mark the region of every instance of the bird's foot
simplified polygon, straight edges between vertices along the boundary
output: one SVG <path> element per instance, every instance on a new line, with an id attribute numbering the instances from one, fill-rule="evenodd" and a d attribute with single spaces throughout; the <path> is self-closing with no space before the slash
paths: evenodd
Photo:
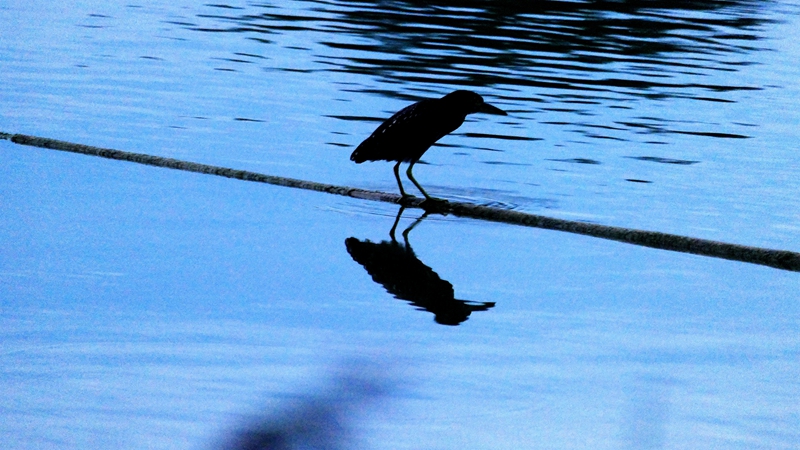
<path id="1" fill-rule="evenodd" d="M 404 206 L 408 206 L 412 204 L 416 199 L 416 197 L 412 195 L 403 193 L 400 198 L 398 202 L 400 205 Z"/>
<path id="2" fill-rule="evenodd" d="M 448 200 L 431 197 L 427 197 L 420 205 L 426 212 L 430 213 L 434 213 L 445 214 L 450 211 L 450 204 Z"/>

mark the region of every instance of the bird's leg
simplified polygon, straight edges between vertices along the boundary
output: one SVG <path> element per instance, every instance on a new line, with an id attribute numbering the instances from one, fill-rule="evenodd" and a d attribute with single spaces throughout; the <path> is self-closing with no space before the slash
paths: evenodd
<path id="1" fill-rule="evenodd" d="M 425 211 L 422 215 L 413 222 L 414 223 L 401 233 L 404 239 L 405 245 L 407 250 L 412 250 L 408 240 L 408 234 L 421 222 L 429 215 L 429 211 Z"/>
<path id="2" fill-rule="evenodd" d="M 412 170 L 414 165 L 416 161 L 410 163 L 406 173 L 408 177 L 420 191 L 424 195 L 426 202 L 437 203 L 447 203 L 447 200 L 437 198 L 429 196 L 419 183 L 417 182 L 413 176 Z"/>
<path id="3" fill-rule="evenodd" d="M 395 234 L 396 229 L 400 219 L 405 209 L 405 205 L 401 205 L 393 225 L 389 233 L 391 238 L 392 238 L 392 241 L 396 241 Z"/>
<path id="4" fill-rule="evenodd" d="M 402 162 L 398 161 L 393 170 L 398 184 L 402 199 L 401 200 L 411 197 L 414 197 L 411 195 L 406 193 L 403 188 L 400 177 L 399 172 L 399 167 L 401 163 Z"/>
<path id="5" fill-rule="evenodd" d="M 406 172 L 408 177 L 424 196 L 427 200 L 428 200 L 432 199 L 415 179 L 412 172 L 413 167 L 416 162 L 417 161 L 412 161 L 409 166 Z"/>

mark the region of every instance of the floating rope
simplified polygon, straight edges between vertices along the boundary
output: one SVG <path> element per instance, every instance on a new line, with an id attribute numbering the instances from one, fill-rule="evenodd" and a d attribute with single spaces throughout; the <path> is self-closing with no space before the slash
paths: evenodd
<path id="1" fill-rule="evenodd" d="M 150 155 L 96 147 L 39 137 L 17 134 L 0 133 L 0 139 L 7 139 L 17 144 L 89 155 L 173 169 L 322 192 L 356 198 L 399 204 L 409 207 L 422 208 L 432 212 L 470 218 L 574 233 L 659 249 L 719 258 L 767 266 L 790 271 L 800 271 L 800 253 L 740 245 L 663 233 L 573 221 L 461 202 L 430 203 L 418 198 L 404 199 L 395 194 L 313 182 L 209 165 Z"/>

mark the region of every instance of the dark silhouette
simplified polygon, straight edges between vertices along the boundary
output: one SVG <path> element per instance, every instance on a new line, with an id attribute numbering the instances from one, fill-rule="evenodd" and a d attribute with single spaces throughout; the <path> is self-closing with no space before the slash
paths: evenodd
<path id="1" fill-rule="evenodd" d="M 401 208 L 390 233 L 392 240 L 375 243 L 366 240 L 362 241 L 352 237 L 345 240 L 346 248 L 353 259 L 364 267 L 374 280 L 397 298 L 408 301 L 419 309 L 429 311 L 435 315 L 435 321 L 440 324 L 454 326 L 466 321 L 473 311 L 486 311 L 494 306 L 495 302 L 473 302 L 456 299 L 452 284 L 440 278 L 438 274 L 419 260 L 408 242 L 408 233 L 422 220 L 426 217 L 427 212 L 403 232 L 404 245 L 395 240 L 394 232 L 404 208 Z"/>
<path id="2" fill-rule="evenodd" d="M 481 113 L 508 115 L 503 110 L 486 103 L 480 95 L 471 91 L 457 90 L 439 99 L 428 99 L 420 101 L 404 108 L 385 121 L 365 140 L 353 152 L 350 159 L 358 163 L 381 160 L 397 162 L 394 171 L 402 197 L 410 197 L 403 188 L 399 174 L 400 162 L 410 162 L 407 172 L 408 177 L 428 200 L 433 200 L 415 179 L 412 173 L 413 166 L 428 149 L 438 140 L 460 127 L 468 114 Z"/>
<path id="3" fill-rule="evenodd" d="M 358 448 L 353 445 L 351 424 L 368 405 L 390 393 L 396 380 L 388 376 L 384 368 L 378 367 L 377 362 L 355 361 L 334 379 L 334 383 L 315 393 L 299 398 L 292 404 L 276 412 L 258 416 L 231 433 L 219 447 L 228 450 L 342 450 L 346 448 Z"/>

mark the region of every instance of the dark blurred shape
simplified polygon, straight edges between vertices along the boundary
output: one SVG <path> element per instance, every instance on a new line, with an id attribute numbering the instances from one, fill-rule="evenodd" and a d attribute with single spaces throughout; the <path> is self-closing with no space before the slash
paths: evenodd
<path id="1" fill-rule="evenodd" d="M 370 363 L 354 363 L 345 373 L 336 378 L 332 386 L 319 394 L 312 394 L 277 414 L 264 416 L 256 419 L 233 434 L 221 448 L 228 450 L 338 450 L 352 447 L 352 434 L 348 423 L 372 401 L 388 394 L 394 384 L 387 377 L 385 369 L 379 370 Z"/>
<path id="2" fill-rule="evenodd" d="M 347 250 L 353 259 L 364 267 L 375 282 L 380 284 L 396 298 L 408 301 L 419 309 L 429 311 L 435 315 L 435 321 L 440 324 L 454 326 L 466 321 L 473 311 L 486 311 L 494 306 L 495 302 L 473 302 L 456 299 L 452 284 L 440 278 L 438 274 L 418 259 L 408 241 L 408 233 L 427 216 L 427 212 L 403 232 L 404 245 L 395 240 L 394 232 L 404 209 L 401 207 L 390 234 L 392 240 L 375 243 L 366 240 L 362 241 L 352 237 L 345 240 Z"/>
<path id="3" fill-rule="evenodd" d="M 639 375 L 624 387 L 628 397 L 628 406 L 622 417 L 622 441 L 624 449 L 637 450 L 658 450 L 667 448 L 667 425 L 671 420 L 672 398 L 675 382 L 668 378 L 662 378 L 657 376 Z"/>

